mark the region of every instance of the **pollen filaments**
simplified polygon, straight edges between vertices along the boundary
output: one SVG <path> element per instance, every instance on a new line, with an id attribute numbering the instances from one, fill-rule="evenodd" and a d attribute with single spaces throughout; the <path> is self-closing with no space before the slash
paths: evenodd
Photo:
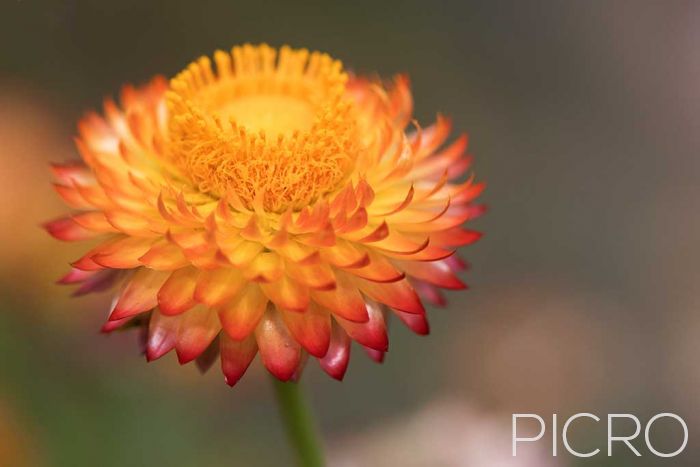
<path id="1" fill-rule="evenodd" d="M 172 79 L 167 97 L 169 114 L 168 141 L 165 156 L 202 191 L 220 197 L 232 192 L 250 207 L 259 202 L 266 211 L 276 212 L 308 206 L 322 196 L 338 189 L 352 172 L 359 149 L 356 121 L 353 106 L 346 93 L 347 76 L 340 62 L 325 54 L 283 47 L 278 51 L 265 45 L 234 47 L 230 53 L 215 52 L 216 73 L 209 58 L 202 57 Z"/>

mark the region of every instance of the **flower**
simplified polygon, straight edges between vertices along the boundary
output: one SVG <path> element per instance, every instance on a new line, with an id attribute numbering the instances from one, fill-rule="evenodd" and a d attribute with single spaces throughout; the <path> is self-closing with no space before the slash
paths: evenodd
<path id="1" fill-rule="evenodd" d="M 115 287 L 118 291 L 104 331 L 136 326 L 144 331 L 146 358 L 153 361 L 174 348 L 181 364 L 194 360 L 205 370 L 219 354 L 227 384 L 236 384 L 258 352 L 266 368 L 281 381 L 298 377 L 308 355 L 315 356 L 328 375 L 341 380 L 347 367 L 352 339 L 366 348 L 373 359 L 381 361 L 388 346 L 386 323 L 392 313 L 418 334 L 429 333 L 421 297 L 438 305 L 445 302 L 438 288 L 459 289 L 466 287 L 455 273 L 466 266 L 453 252 L 456 247 L 474 242 L 480 235 L 461 226 L 484 210 L 473 202 L 484 186 L 470 178 L 462 182 L 453 181 L 469 169 L 471 159 L 463 156 L 468 141 L 465 134 L 446 146 L 451 122 L 441 116 L 433 126 L 405 131 L 411 123 L 412 101 L 407 78 L 399 76 L 390 83 L 348 75 L 340 62 L 323 53 L 247 45 L 214 54 L 215 69 L 208 57 L 202 57 L 169 81 L 158 77 L 142 88 L 124 87 L 120 106 L 107 99 L 103 117 L 91 112 L 79 124 L 77 146 L 84 161 L 53 166 L 57 192 L 78 213 L 47 223 L 48 232 L 64 241 L 99 239 L 95 247 L 76 262 L 61 282 L 80 284 L 78 294 Z"/>

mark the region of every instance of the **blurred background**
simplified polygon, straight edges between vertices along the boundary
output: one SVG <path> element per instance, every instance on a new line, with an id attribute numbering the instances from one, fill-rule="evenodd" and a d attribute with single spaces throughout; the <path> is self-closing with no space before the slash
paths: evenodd
<path id="1" fill-rule="evenodd" d="M 700 167 L 700 4 L 692 2 L 615 1 L 307 2 L 4 0 L 0 6 L 0 367 L 0 466 L 25 466 L 290 465 L 291 459 L 266 375 L 257 363 L 233 390 L 215 369 L 202 377 L 193 365 L 180 368 L 173 355 L 148 365 L 138 353 L 135 334 L 99 335 L 110 297 L 69 298 L 70 290 L 53 284 L 84 246 L 59 245 L 37 226 L 65 211 L 51 189 L 47 162 L 76 158 L 72 143 L 76 119 L 126 82 L 141 83 L 156 73 L 171 76 L 197 56 L 244 42 L 264 42 L 325 50 L 358 72 L 411 75 L 418 120 L 426 126 L 438 111 L 453 116 L 455 128 L 469 132 L 477 177 L 489 183 L 484 198 L 492 210 L 473 225 L 487 235 L 463 253 L 474 266 L 465 276 L 471 290 L 451 295 L 448 309 L 430 310 L 432 336 L 420 339 L 399 326 L 392 328 L 391 349 L 383 366 L 372 363 L 356 348 L 344 383 L 332 381 L 310 364 L 303 381 L 319 418 L 333 466 L 688 466 L 700 464 L 700 374 L 699 355 Z M 652 456 L 639 438 L 640 459 L 624 453 L 579 460 L 563 453 L 553 460 L 548 441 L 526 449 L 515 459 L 510 456 L 511 413 L 536 412 L 549 421 L 553 412 L 562 420 L 576 412 L 633 413 L 645 423 L 654 413 L 675 412 L 688 422 L 691 439 L 683 455 L 668 460 Z M 571 429 L 572 444 L 583 451 L 605 446 L 605 425 L 582 422 Z M 660 421 L 652 434 L 656 448 L 673 452 L 682 436 L 677 425 Z"/>

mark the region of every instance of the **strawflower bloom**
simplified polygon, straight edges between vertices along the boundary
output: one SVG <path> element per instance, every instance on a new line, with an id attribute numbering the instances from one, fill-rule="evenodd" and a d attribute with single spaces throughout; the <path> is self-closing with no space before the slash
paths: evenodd
<path id="1" fill-rule="evenodd" d="M 83 161 L 54 165 L 56 191 L 75 212 L 45 225 L 52 236 L 65 241 L 92 240 L 95 246 L 75 263 L 61 282 L 78 285 L 77 294 L 108 289 L 117 291 L 104 331 L 136 327 L 143 331 L 146 359 L 154 360 L 174 349 L 181 364 L 195 360 L 204 370 L 219 357 L 227 384 L 236 384 L 258 352 L 267 370 L 282 381 L 297 379 L 310 354 L 331 377 L 342 379 L 348 365 L 351 341 L 357 341 L 378 362 L 388 349 L 387 323 L 392 314 L 419 335 L 429 333 L 422 299 L 442 306 L 444 299 L 440 289 L 461 289 L 466 286 L 455 274 L 466 266 L 453 251 L 478 239 L 479 234 L 462 226 L 484 210 L 473 202 L 484 187 L 465 174 L 470 165 L 465 134 L 448 143 L 450 120 L 442 117 L 424 130 L 412 120 L 412 101 L 407 78 L 402 75 L 388 82 L 349 75 L 338 61 L 325 54 L 294 49 L 247 45 L 197 60 L 169 81 L 158 77 L 142 88 L 123 87 L 119 105 L 107 98 L 102 116 L 92 112 L 80 121 L 76 142 Z"/>

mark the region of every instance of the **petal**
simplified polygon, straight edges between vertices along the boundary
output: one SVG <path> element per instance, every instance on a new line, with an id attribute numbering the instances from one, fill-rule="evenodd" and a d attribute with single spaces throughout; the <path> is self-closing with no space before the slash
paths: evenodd
<path id="1" fill-rule="evenodd" d="M 73 296 L 80 296 L 92 293 L 104 291 L 110 289 L 117 281 L 121 276 L 120 272 L 115 270 L 102 270 L 96 272 L 81 283 L 80 287 L 72 293 Z"/>
<path id="2" fill-rule="evenodd" d="M 66 241 L 77 241 L 90 239 L 103 234 L 100 232 L 96 232 L 85 228 L 76 222 L 70 217 L 57 219 L 46 223 L 45 222 L 44 227 L 50 235 L 59 240 Z"/>
<path id="3" fill-rule="evenodd" d="M 395 282 L 404 278 L 405 274 L 397 269 L 386 257 L 381 254 L 371 252 L 368 254 L 369 264 L 364 267 L 350 270 L 348 272 L 356 276 L 375 282 Z"/>
<path id="4" fill-rule="evenodd" d="M 139 258 L 139 261 L 150 268 L 163 271 L 170 271 L 188 266 L 189 262 L 182 252 L 181 248 L 171 243 L 164 241 L 159 241 L 154 244 L 144 255 Z"/>
<path id="5" fill-rule="evenodd" d="M 95 275 L 97 271 L 86 271 L 75 268 L 71 268 L 71 270 L 57 281 L 57 283 L 62 285 L 69 284 L 81 283 Z"/>
<path id="6" fill-rule="evenodd" d="M 479 232 L 472 230 L 464 229 L 460 227 L 454 227 L 446 230 L 431 233 L 430 238 L 432 244 L 444 247 L 455 247 L 467 245 L 478 241 L 483 235 Z"/>
<path id="7" fill-rule="evenodd" d="M 183 364 L 193 360 L 206 350 L 221 329 L 220 323 L 216 313 L 212 310 L 203 305 L 199 305 L 178 316 L 180 323 L 176 345 L 175 345 L 179 362 Z"/>
<path id="8" fill-rule="evenodd" d="M 195 305 L 194 294 L 197 278 L 197 270 L 194 268 L 181 268 L 171 273 L 167 280 L 160 289 L 157 296 L 159 309 L 162 313 L 168 315 L 175 315 L 190 309 Z"/>
<path id="9" fill-rule="evenodd" d="M 200 272 L 196 287 L 194 293 L 195 300 L 213 307 L 217 306 L 231 299 L 245 284 L 241 271 L 231 268 L 220 268 L 217 269 Z"/>
<path id="10" fill-rule="evenodd" d="M 425 311 L 420 299 L 411 285 L 406 279 L 400 281 L 389 283 L 382 283 L 367 281 L 363 279 L 353 278 L 354 282 L 363 293 L 379 303 L 382 303 L 399 310 L 411 313 L 423 314 Z"/>
<path id="11" fill-rule="evenodd" d="M 388 340 L 382 307 L 373 302 L 368 302 L 366 306 L 369 317 L 369 320 L 365 323 L 357 323 L 346 320 L 337 316 L 335 317 L 340 326 L 344 329 L 351 338 L 363 345 L 377 350 L 384 351 L 388 350 Z"/>
<path id="12" fill-rule="evenodd" d="M 178 337 L 178 331 L 180 322 L 178 316 L 165 316 L 156 309 L 151 314 L 148 330 L 148 338 L 146 348 L 146 357 L 149 362 L 159 358 L 167 353 L 174 348 Z"/>
<path id="13" fill-rule="evenodd" d="M 264 313 L 268 303 L 268 299 L 257 284 L 248 284 L 234 299 L 225 304 L 218 310 L 219 316 L 222 326 L 227 334 L 234 340 L 242 340 L 252 333 L 260 321 Z"/>
<path id="14" fill-rule="evenodd" d="M 367 355 L 374 361 L 377 363 L 383 363 L 385 355 L 384 351 L 377 350 L 370 347 L 364 346 L 362 346 Z"/>
<path id="15" fill-rule="evenodd" d="M 428 301 L 434 305 L 444 307 L 447 303 L 447 302 L 444 296 L 438 288 L 432 285 L 422 281 L 413 279 L 412 278 L 411 282 L 414 286 L 416 291 L 421 298 L 422 299 Z"/>
<path id="16" fill-rule="evenodd" d="M 95 249 L 95 253 L 91 257 L 92 261 L 106 268 L 125 269 L 129 269 L 141 266 L 142 264 L 139 260 L 150 248 L 154 239 L 131 237 L 121 237 L 113 241 L 104 244 Z"/>
<path id="17" fill-rule="evenodd" d="M 290 334 L 285 325 L 279 312 L 270 308 L 265 314 L 256 329 L 255 334 L 262 360 L 265 366 L 274 376 L 283 381 L 289 381 L 295 373 L 301 360 L 301 347 Z"/>
<path id="18" fill-rule="evenodd" d="M 359 322 L 365 322 L 369 319 L 364 299 L 358 289 L 346 274 L 336 273 L 336 288 L 329 291 L 323 291 L 311 290 L 311 296 L 313 301 L 330 310 L 334 315 L 350 321 Z"/>
<path id="19" fill-rule="evenodd" d="M 225 334 L 220 335 L 220 342 L 221 364 L 226 383 L 230 386 L 234 386 L 240 379 L 246 371 L 256 354 L 258 349 L 254 334 L 252 334 L 242 340 L 238 341 L 232 339 Z"/>
<path id="20" fill-rule="evenodd" d="M 132 316 L 152 309 L 157 306 L 157 297 L 158 291 L 169 275 L 143 267 L 136 270 L 126 284 L 120 295 L 115 307 L 110 316 L 109 320 L 117 320 Z"/>
<path id="21" fill-rule="evenodd" d="M 272 282 L 281 278 L 284 273 L 284 263 L 281 257 L 275 253 L 269 252 L 267 253 L 259 253 L 244 270 L 244 275 L 247 280 L 259 282 Z"/>
<path id="22" fill-rule="evenodd" d="M 320 358 L 324 356 L 328 350 L 330 342 L 331 326 L 330 313 L 318 305 L 311 303 L 307 310 L 302 313 L 282 310 L 281 313 L 285 324 L 292 335 L 311 355 Z"/>
<path id="23" fill-rule="evenodd" d="M 330 266 L 324 263 L 320 263 L 311 265 L 301 265 L 290 262 L 286 262 L 285 268 L 288 275 L 296 281 L 312 289 L 321 290 L 330 290 L 334 289 L 336 285 L 335 276 Z"/>
<path id="24" fill-rule="evenodd" d="M 286 276 L 274 282 L 259 284 L 266 296 L 280 308 L 287 310 L 302 311 L 306 310 L 309 304 L 310 297 L 308 288 L 292 280 Z"/>
<path id="25" fill-rule="evenodd" d="M 369 264 L 369 257 L 367 252 L 356 247 L 351 243 L 344 240 L 339 240 L 334 246 L 323 250 L 323 257 L 332 265 L 339 268 L 359 268 Z"/>
<path id="26" fill-rule="evenodd" d="M 330 342 L 328 350 L 324 357 L 319 360 L 321 368 L 328 374 L 335 379 L 342 380 L 346 371 L 349 361 L 351 339 L 343 329 L 335 322 L 332 323 Z"/>
<path id="27" fill-rule="evenodd" d="M 447 289 L 461 290 L 466 288 L 465 284 L 456 276 L 448 263 L 443 260 L 442 261 L 426 262 L 396 261 L 397 266 L 405 271 L 411 276 L 428 283 Z"/>
<path id="28" fill-rule="evenodd" d="M 430 330 L 428 322 L 425 314 L 406 313 L 406 312 L 393 309 L 392 310 L 401 320 L 405 325 L 415 333 L 419 335 L 428 335 Z"/>

